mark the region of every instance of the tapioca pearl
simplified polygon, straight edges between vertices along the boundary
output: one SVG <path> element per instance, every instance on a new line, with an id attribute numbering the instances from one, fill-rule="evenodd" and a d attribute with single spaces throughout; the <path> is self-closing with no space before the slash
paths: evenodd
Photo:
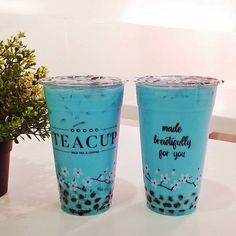
<path id="1" fill-rule="evenodd" d="M 156 198 L 155 197 L 153 201 L 157 203 L 158 204 L 162 203 Z"/>
<path id="2" fill-rule="evenodd" d="M 196 202 L 198 200 L 198 196 L 196 196 L 194 200 Z"/>
<path id="3" fill-rule="evenodd" d="M 176 202 L 176 204 L 175 202 L 173 206 L 176 208 L 180 208 L 181 204 L 178 202 Z"/>
<path id="4" fill-rule="evenodd" d="M 147 187 L 145 185 L 145 191 L 147 191 Z"/>
<path id="5" fill-rule="evenodd" d="M 189 208 L 190 209 L 192 209 L 194 206 L 192 203 Z"/>
<path id="6" fill-rule="evenodd" d="M 159 197 L 160 200 L 164 200 L 164 198 L 161 194 Z"/>
<path id="7" fill-rule="evenodd" d="M 76 212 L 77 214 L 81 216 L 84 215 L 85 215 L 91 212 L 91 209 L 87 209 L 89 210 L 80 210 Z"/>
<path id="8" fill-rule="evenodd" d="M 67 198 L 63 198 L 64 203 L 67 205 L 68 203 L 68 199 Z"/>
<path id="9" fill-rule="evenodd" d="M 178 194 L 178 199 L 181 200 L 185 199 L 184 198 L 184 196 L 180 194 L 179 196 Z"/>
<path id="10" fill-rule="evenodd" d="M 147 198 L 148 202 L 152 202 L 152 199 L 150 195 L 147 195 Z"/>
<path id="11" fill-rule="evenodd" d="M 110 200 L 109 199 L 105 201 L 104 202 L 105 206 L 106 205 L 110 203 Z"/>
<path id="12" fill-rule="evenodd" d="M 79 194 L 79 199 L 81 200 L 85 198 L 85 196 L 81 194 Z"/>
<path id="13" fill-rule="evenodd" d="M 184 203 L 186 206 L 189 202 L 189 200 L 186 200 Z"/>
<path id="14" fill-rule="evenodd" d="M 72 197 L 71 200 L 72 202 L 76 202 L 77 200 L 77 198 L 76 197 Z"/>
<path id="15" fill-rule="evenodd" d="M 150 204 L 151 208 L 155 208 L 157 207 L 151 204 L 151 206 Z"/>
<path id="16" fill-rule="evenodd" d="M 198 193 L 194 192 L 190 195 L 193 196 L 194 196 Z"/>
<path id="17" fill-rule="evenodd" d="M 179 210 L 178 212 L 182 213 L 186 211 L 185 209 L 181 209 L 183 210 Z"/>
<path id="18" fill-rule="evenodd" d="M 93 129 L 89 129 L 89 132 L 93 132 Z"/>
<path id="19" fill-rule="evenodd" d="M 165 202 L 164 204 L 163 202 L 163 207 L 167 208 L 171 208 L 172 206 L 173 205 L 167 202 Z"/>
<path id="20" fill-rule="evenodd" d="M 155 195 L 154 191 L 150 190 L 150 192 L 149 192 L 151 196 L 154 196 Z"/>
<path id="21" fill-rule="evenodd" d="M 91 205 L 91 201 L 87 199 L 86 201 L 85 199 L 85 203 L 84 201 L 85 205 Z"/>
<path id="22" fill-rule="evenodd" d="M 94 200 L 96 203 L 100 201 L 102 199 L 99 197 Z"/>
<path id="23" fill-rule="evenodd" d="M 77 213 L 80 217 L 81 216 L 84 214 L 83 211 L 77 211 Z"/>
<path id="24" fill-rule="evenodd" d="M 108 207 L 106 206 L 102 206 L 98 209 L 101 210 L 102 210 Z"/>
<path id="25" fill-rule="evenodd" d="M 90 195 L 91 198 L 94 198 L 96 196 L 96 192 L 92 192 Z"/>
<path id="26" fill-rule="evenodd" d="M 169 196 L 168 199 L 171 203 L 173 201 L 173 197 L 171 196 Z"/>
<path id="27" fill-rule="evenodd" d="M 87 129 L 83 129 L 83 132 L 86 133 L 87 131 Z"/>
<path id="28" fill-rule="evenodd" d="M 168 210 L 169 213 L 174 214 L 175 211 L 173 210 Z"/>
<path id="29" fill-rule="evenodd" d="M 95 128 L 95 132 L 98 132 L 100 130 L 97 128 Z"/>
<path id="30" fill-rule="evenodd" d="M 70 213 L 75 214 L 76 212 L 76 210 L 71 208 L 69 208 Z"/>
<path id="31" fill-rule="evenodd" d="M 99 208 L 99 204 L 95 204 L 93 207 L 93 209 L 97 210 Z"/>
<path id="32" fill-rule="evenodd" d="M 83 208 L 82 207 L 82 205 L 80 204 L 78 204 L 75 206 L 79 209 Z"/>
<path id="33" fill-rule="evenodd" d="M 164 209 L 160 208 L 158 210 L 162 213 L 164 213 Z"/>
<path id="34" fill-rule="evenodd" d="M 68 196 L 69 194 L 70 193 L 66 190 L 64 190 L 63 193 L 64 196 Z"/>

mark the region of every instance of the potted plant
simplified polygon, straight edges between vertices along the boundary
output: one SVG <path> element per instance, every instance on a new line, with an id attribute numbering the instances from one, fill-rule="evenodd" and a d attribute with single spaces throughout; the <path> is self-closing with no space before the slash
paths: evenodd
<path id="1" fill-rule="evenodd" d="M 12 36 L 8 39 L 0 42 L 0 196 L 4 195 L 7 191 L 8 182 L 9 158 L 13 141 L 18 144 L 20 136 L 21 138 L 34 136 L 38 139 L 44 139 L 49 136 L 48 117 L 42 87 L 39 83 L 39 79 L 45 77 L 47 73 L 47 68 L 43 66 L 36 68 L 35 57 L 35 51 L 28 49 L 26 45 L 21 40 L 26 36 L 21 32 L 16 35 Z"/>

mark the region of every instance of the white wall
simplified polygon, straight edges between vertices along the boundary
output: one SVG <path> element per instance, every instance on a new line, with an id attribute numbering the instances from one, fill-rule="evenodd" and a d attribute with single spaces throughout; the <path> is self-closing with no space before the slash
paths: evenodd
<path id="1" fill-rule="evenodd" d="M 39 63 L 47 65 L 51 75 L 68 74 L 107 74 L 121 76 L 135 76 L 147 74 L 185 74 L 204 75 L 211 76 L 226 80 L 236 78 L 236 32 L 207 31 L 165 28 L 152 26 L 144 26 L 119 22 L 119 18 L 127 5 L 128 1 L 122 0 L 114 2 L 104 0 L 91 2 L 92 1 L 71 1 L 68 5 L 63 1 L 47 0 L 49 1 L 21 1 L 18 2 L 28 3 L 28 12 L 26 9 L 18 12 L 16 8 L 11 8 L 0 11 L 0 38 L 4 38 L 20 30 L 25 31 L 28 36 L 27 41 L 31 47 L 36 49 Z"/>

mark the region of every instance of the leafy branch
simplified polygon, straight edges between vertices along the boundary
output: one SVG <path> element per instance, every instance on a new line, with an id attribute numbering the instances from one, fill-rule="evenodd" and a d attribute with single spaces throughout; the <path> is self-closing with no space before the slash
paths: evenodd
<path id="1" fill-rule="evenodd" d="M 24 134 L 31 139 L 31 134 L 38 139 L 44 139 L 49 136 L 48 115 L 44 98 L 42 86 L 39 83 L 39 79 L 45 77 L 48 71 L 46 67 L 42 66 L 35 68 L 36 64 L 35 59 L 35 51 L 28 49 L 26 45 L 21 41 L 25 36 L 24 32 L 19 32 L 17 35 L 13 36 L 6 40 L 0 42 L 0 142 L 7 140 L 13 140 L 18 144 L 18 137 Z"/>

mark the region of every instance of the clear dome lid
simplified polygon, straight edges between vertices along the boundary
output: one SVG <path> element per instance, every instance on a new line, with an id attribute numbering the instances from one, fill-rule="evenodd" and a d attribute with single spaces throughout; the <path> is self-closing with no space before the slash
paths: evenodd
<path id="1" fill-rule="evenodd" d="M 140 84 L 152 86 L 163 87 L 188 87 L 207 86 L 215 86 L 224 81 L 220 80 L 214 78 L 198 76 L 192 76 L 172 75 L 166 75 L 164 76 L 147 76 L 139 77 L 135 80 L 136 84 Z"/>
<path id="2" fill-rule="evenodd" d="M 43 84 L 50 85 L 61 86 L 90 87 L 107 87 L 116 86 L 124 84 L 125 81 L 124 81 L 117 77 L 106 76 L 84 75 L 74 76 L 74 75 L 72 76 L 63 76 L 47 77 L 39 81 Z"/>

